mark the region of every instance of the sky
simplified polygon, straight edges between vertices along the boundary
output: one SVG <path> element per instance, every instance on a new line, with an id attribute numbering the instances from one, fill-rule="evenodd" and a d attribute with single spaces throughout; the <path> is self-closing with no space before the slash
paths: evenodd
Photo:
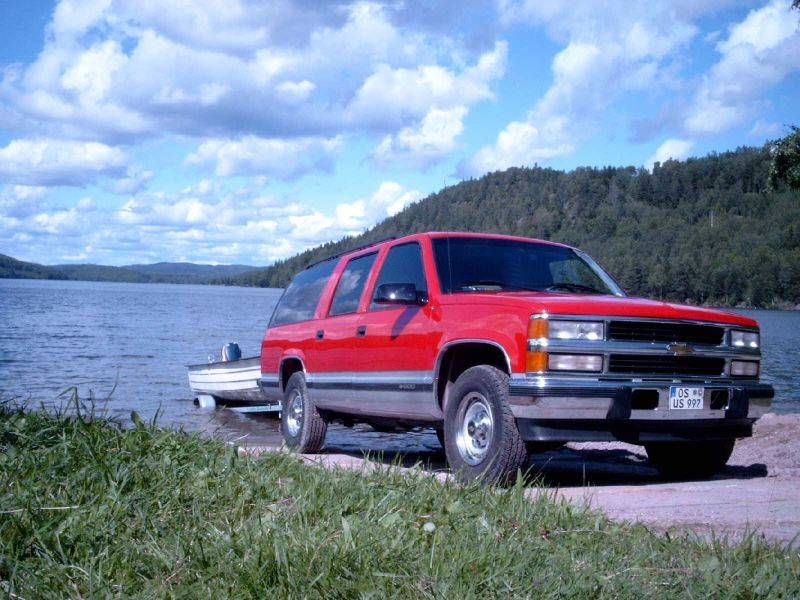
<path id="1" fill-rule="evenodd" d="M 776 139 L 800 121 L 800 11 L 790 9 L 790 0 L 723 0 L 655 2 L 632 0 L 359 1 L 353 2 L 222 0 L 1 0 L 0 5 L 0 253 L 44 264 L 87 262 L 116 265 L 163 261 L 267 265 L 317 244 L 359 232 L 447 185 L 508 167 L 540 165 L 569 170 L 579 166 L 632 165 L 650 169 L 655 161 L 686 158 Z"/>

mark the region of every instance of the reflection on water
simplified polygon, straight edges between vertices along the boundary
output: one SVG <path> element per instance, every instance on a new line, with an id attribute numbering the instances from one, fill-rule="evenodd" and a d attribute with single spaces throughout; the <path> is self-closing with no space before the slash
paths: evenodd
<path id="1" fill-rule="evenodd" d="M 185 365 L 204 361 L 210 353 L 217 355 L 224 342 L 237 341 L 245 356 L 258 354 L 265 325 L 281 291 L 270 289 L 199 286 L 17 280 L 0 280 L 0 397 L 50 403 L 65 389 L 75 385 L 84 399 L 92 392 L 100 399 L 112 394 L 107 406 L 111 414 L 126 420 L 134 408 L 147 420 L 160 411 L 159 423 L 212 433 L 228 438 L 247 435 L 249 443 L 277 441 L 277 422 L 273 417 L 239 414 L 228 411 L 204 411 L 194 406 L 186 377 Z M 800 370 L 795 359 L 800 342 L 800 312 L 742 311 L 761 322 L 764 355 L 763 378 L 776 386 L 775 411 L 800 412 Z M 439 448 L 435 436 L 427 431 L 409 434 L 378 434 L 365 427 L 352 430 L 332 427 L 328 444 L 346 451 Z"/>

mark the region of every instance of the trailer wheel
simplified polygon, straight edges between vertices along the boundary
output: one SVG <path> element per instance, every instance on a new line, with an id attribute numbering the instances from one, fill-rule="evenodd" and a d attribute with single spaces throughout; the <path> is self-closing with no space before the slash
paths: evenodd
<path id="1" fill-rule="evenodd" d="M 290 378 L 287 383 L 282 401 L 281 430 L 286 445 L 291 449 L 303 453 L 317 453 L 323 446 L 327 428 L 327 424 L 309 397 L 304 374 L 296 371 Z"/>
<path id="2" fill-rule="evenodd" d="M 516 425 L 515 419 L 508 405 L 508 376 L 502 371 L 487 364 L 468 369 L 459 376 L 452 389 L 450 399 L 445 409 L 444 430 L 445 450 L 448 462 L 457 479 L 462 482 L 479 481 L 485 484 L 510 484 L 514 482 L 520 469 L 524 467 L 527 460 L 527 452 Z"/>
<path id="3" fill-rule="evenodd" d="M 724 467 L 731 455 L 735 444 L 735 439 L 692 442 L 666 442 L 645 444 L 645 449 L 648 456 L 649 463 L 657 469 L 663 477 L 670 479 L 708 479 Z"/>

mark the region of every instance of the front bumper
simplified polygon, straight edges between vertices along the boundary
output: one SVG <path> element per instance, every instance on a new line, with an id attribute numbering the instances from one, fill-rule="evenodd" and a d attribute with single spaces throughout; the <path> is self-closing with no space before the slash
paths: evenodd
<path id="1" fill-rule="evenodd" d="M 774 391 L 771 386 L 753 381 L 679 379 L 675 380 L 613 380 L 598 378 L 513 375 L 509 383 L 509 401 L 523 438 L 528 441 L 593 441 L 622 440 L 636 443 L 677 439 L 709 439 L 731 437 L 746 437 L 752 434 L 752 423 L 770 409 Z M 705 388 L 704 408 L 699 410 L 670 410 L 668 402 L 669 388 L 674 385 L 691 385 Z M 636 401 L 645 392 L 653 402 L 645 409 Z"/>

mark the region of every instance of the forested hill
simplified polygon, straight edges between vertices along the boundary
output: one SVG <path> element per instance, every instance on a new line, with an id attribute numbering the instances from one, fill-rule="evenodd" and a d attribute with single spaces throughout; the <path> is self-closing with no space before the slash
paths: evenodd
<path id="1" fill-rule="evenodd" d="M 745 148 L 700 158 L 656 164 L 652 172 L 632 167 L 582 168 L 567 172 L 546 168 L 514 168 L 448 187 L 380 223 L 361 236 L 327 244 L 273 265 L 224 281 L 241 285 L 280 287 L 309 263 L 339 251 L 389 236 L 434 230 L 499 232 L 565 242 L 588 251 L 619 279 L 625 290 L 636 295 L 699 303 L 766 306 L 800 303 L 800 197 L 796 191 L 770 192 L 767 185 L 771 156 L 768 148 Z"/>
<path id="2" fill-rule="evenodd" d="M 25 262 L 0 254 L 0 278 L 37 279 L 49 279 L 112 282 L 141 283 L 165 283 L 206 284 L 213 279 L 236 276 L 256 268 L 248 265 L 211 265 L 188 263 L 172 263 L 138 264 L 119 267 L 93 264 L 65 264 L 49 266 L 29 262 Z"/>
<path id="3" fill-rule="evenodd" d="M 0 254 L 0 278 L 31 279 L 50 279 L 63 280 L 68 278 L 65 274 L 54 268 L 34 263 L 20 261 L 4 254 Z"/>

